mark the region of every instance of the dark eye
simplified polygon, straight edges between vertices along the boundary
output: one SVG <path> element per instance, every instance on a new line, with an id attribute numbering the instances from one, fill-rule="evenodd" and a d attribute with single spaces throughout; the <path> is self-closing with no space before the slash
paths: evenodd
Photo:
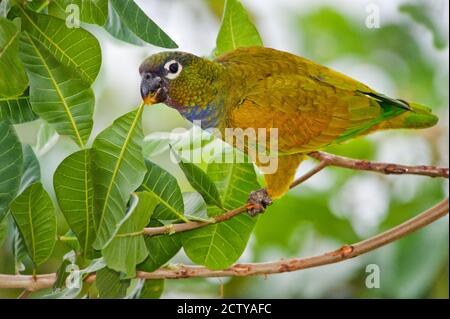
<path id="1" fill-rule="evenodd" d="M 169 71 L 172 73 L 177 73 L 179 68 L 179 66 L 177 62 L 175 62 L 169 65 Z"/>

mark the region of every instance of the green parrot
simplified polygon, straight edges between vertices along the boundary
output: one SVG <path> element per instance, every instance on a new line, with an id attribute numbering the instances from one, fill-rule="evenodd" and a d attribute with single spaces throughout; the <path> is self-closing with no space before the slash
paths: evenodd
<path id="1" fill-rule="evenodd" d="M 401 128 L 426 128 L 435 125 L 438 120 L 428 107 L 388 97 L 351 78 L 299 56 L 273 49 L 262 47 L 238 48 L 211 60 L 183 52 L 161 52 L 150 56 L 140 65 L 141 85 L 141 95 L 146 104 L 163 103 L 175 109 L 189 121 L 200 121 L 203 129 L 215 128 L 222 132 L 229 128 L 264 130 L 277 129 L 277 170 L 264 175 L 267 187 L 249 195 L 249 214 L 254 215 L 263 211 L 267 205 L 287 192 L 299 165 L 307 153 L 322 149 L 328 145 L 338 143 L 379 130 Z M 257 154 L 254 150 L 248 153 L 258 167 L 262 166 Z"/>

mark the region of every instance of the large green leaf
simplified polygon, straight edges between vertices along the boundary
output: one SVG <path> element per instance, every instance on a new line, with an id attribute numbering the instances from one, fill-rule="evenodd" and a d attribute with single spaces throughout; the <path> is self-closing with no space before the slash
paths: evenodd
<path id="1" fill-rule="evenodd" d="M 0 201 L 0 221 L 3 219 L 7 211 L 7 208 L 10 202 L 15 196 L 18 191 L 22 174 L 22 150 L 21 145 L 12 126 L 7 121 L 0 121 Z"/>
<path id="2" fill-rule="evenodd" d="M 77 77 L 71 69 L 57 61 L 54 57 L 37 39 L 25 32 L 21 38 L 21 56 L 27 70 L 30 80 L 30 99 L 33 110 L 48 122 L 52 124 L 61 135 L 67 135 L 73 138 L 77 144 L 83 147 L 89 137 L 92 127 L 92 117 L 94 106 L 94 95 L 88 83 Z"/>
<path id="3" fill-rule="evenodd" d="M 23 192 L 27 188 L 32 184 L 40 181 L 41 179 L 40 165 L 38 160 L 33 150 L 29 145 L 26 144 L 22 146 L 23 160 L 23 172 L 20 183 L 19 193 Z"/>
<path id="4" fill-rule="evenodd" d="M 0 75 L 0 98 L 18 96 L 22 94 L 28 85 L 28 81 L 22 64 L 19 58 L 19 38 L 20 30 L 14 23 L 0 16 Z"/>
<path id="5" fill-rule="evenodd" d="M 94 244 L 94 248 L 101 250 L 110 239 L 119 221 L 123 219 L 130 194 L 140 186 L 144 177 L 146 170 L 144 160 L 142 154 L 142 142 L 143 136 L 141 118 L 144 105 L 142 104 L 137 110 L 128 113 L 116 120 L 113 124 L 98 135 L 93 144 L 94 151 L 93 156 L 94 198 L 94 220 L 97 232 L 97 238 Z"/>
<path id="6" fill-rule="evenodd" d="M 49 12 L 55 14 L 54 10 L 57 10 L 56 15 L 59 17 L 65 17 L 67 14 L 66 9 L 70 5 L 74 5 L 78 6 L 80 15 L 80 20 L 85 23 L 96 24 L 102 27 L 106 22 L 108 14 L 108 0 L 53 0 L 49 7 Z"/>
<path id="7" fill-rule="evenodd" d="M 257 30 L 249 18 L 247 13 L 239 0 L 227 0 L 226 2 L 221 28 L 220 28 L 216 43 L 216 49 L 215 54 L 218 55 L 231 51 L 240 47 L 262 46 L 263 43 Z"/>
<path id="8" fill-rule="evenodd" d="M 114 270 L 123 272 L 127 278 L 135 277 L 136 271 L 136 265 L 144 261 L 148 254 L 144 239 L 143 231 L 144 227 L 148 224 L 155 208 L 158 203 L 158 199 L 151 193 L 147 192 L 140 192 L 132 195 L 132 200 L 128 212 L 125 216 L 118 224 L 113 238 L 102 251 L 103 257 L 108 267 Z"/>
<path id="9" fill-rule="evenodd" d="M 110 2 L 108 5 L 108 18 L 104 26 L 103 26 L 105 30 L 117 39 L 127 42 L 131 44 L 142 46 L 145 42 L 137 36 L 126 26 L 125 26 L 120 17 Z"/>
<path id="10" fill-rule="evenodd" d="M 193 188 L 201 194 L 205 201 L 209 205 L 214 205 L 218 207 L 223 207 L 221 198 L 218 189 L 214 183 L 204 171 L 194 164 L 188 162 L 181 159 L 178 155 L 174 153 L 179 163 L 178 163 L 183 172 Z"/>
<path id="11" fill-rule="evenodd" d="M 81 28 L 68 28 L 63 20 L 47 15 L 36 13 L 23 9 L 19 6 L 21 11 L 22 23 L 22 30 L 27 32 L 41 42 L 52 54 L 60 62 L 75 71 L 68 74 L 72 77 L 84 79 L 87 83 L 92 84 L 98 75 L 101 63 L 101 50 L 97 39 L 87 31 Z"/>
<path id="12" fill-rule="evenodd" d="M 1 221 L 0 222 L 0 248 L 2 247 L 8 234 L 8 220 L 9 219 L 5 218 Z"/>
<path id="13" fill-rule="evenodd" d="M 30 102 L 30 98 L 28 92 L 27 92 L 20 96 L 4 98 L 0 98 L 0 120 L 9 120 L 13 124 L 18 124 L 27 122 L 32 121 L 38 118 L 37 114 L 33 112 Z"/>
<path id="14" fill-rule="evenodd" d="M 148 43 L 165 48 L 177 48 L 176 43 L 163 31 L 140 9 L 138 5 L 135 4 L 133 0 L 110 0 L 110 2 L 120 17 L 124 25 L 140 38 Z"/>
<path id="15" fill-rule="evenodd" d="M 93 251 L 92 244 L 95 238 L 95 230 L 93 216 L 93 183 L 91 175 L 91 150 L 82 150 L 72 154 L 63 160 L 54 173 L 53 183 L 59 206 L 70 227 L 76 235 L 80 243 L 85 257 L 89 257 L 93 256 Z"/>
<path id="16" fill-rule="evenodd" d="M 257 219 L 253 218 L 246 214 L 241 214 L 228 221 L 210 225 L 199 229 L 183 233 L 182 237 L 183 247 L 188 257 L 195 263 L 204 265 L 211 269 L 222 269 L 228 267 L 240 257 L 244 250 Z M 223 200 L 224 206 L 228 209 L 233 209 L 243 205 L 246 201 L 250 192 L 259 188 L 252 163 L 212 163 L 208 165 L 208 175 L 214 181 Z M 210 216 L 219 213 L 217 209 L 207 210 Z"/>
<path id="17" fill-rule="evenodd" d="M 184 208 L 182 195 L 177 180 L 169 173 L 157 165 L 147 159 L 145 162 L 147 169 L 147 171 L 140 189 L 153 193 L 158 199 L 160 203 L 157 207 L 153 215 L 153 218 L 163 220 L 176 220 L 180 219 L 186 221 L 188 220 L 184 216 Z"/>
<path id="18" fill-rule="evenodd" d="M 44 262 L 51 254 L 56 241 L 56 219 L 54 207 L 50 197 L 43 187 L 41 183 L 36 183 L 31 185 L 14 200 L 10 205 L 11 212 L 17 225 L 21 235 L 25 242 L 29 256 L 36 266 Z"/>
<path id="19" fill-rule="evenodd" d="M 99 297 L 103 299 L 114 299 L 126 297 L 125 296 L 128 288 L 130 284 L 130 279 L 124 280 L 120 278 L 120 273 L 106 267 L 96 272 L 96 285 L 99 293 Z"/>
<path id="20" fill-rule="evenodd" d="M 149 236 L 145 237 L 145 242 L 148 252 L 148 256 L 145 261 L 138 265 L 138 269 L 144 271 L 151 272 L 159 268 L 171 259 L 181 248 L 181 234 L 172 234 L 168 235 Z M 152 219 L 150 222 L 149 227 L 156 227 L 163 226 L 163 224 L 156 220 Z"/>

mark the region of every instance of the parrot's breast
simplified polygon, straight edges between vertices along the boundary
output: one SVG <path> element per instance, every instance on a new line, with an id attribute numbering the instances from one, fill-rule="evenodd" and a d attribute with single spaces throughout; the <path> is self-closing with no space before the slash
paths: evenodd
<path id="1" fill-rule="evenodd" d="M 219 126 L 222 117 L 223 103 L 223 98 L 217 101 L 213 101 L 203 106 L 198 105 L 194 106 L 182 106 L 174 104 L 167 104 L 171 107 L 175 109 L 186 119 L 195 124 L 200 126 L 201 128 L 205 130 L 210 128 L 214 128 Z"/>

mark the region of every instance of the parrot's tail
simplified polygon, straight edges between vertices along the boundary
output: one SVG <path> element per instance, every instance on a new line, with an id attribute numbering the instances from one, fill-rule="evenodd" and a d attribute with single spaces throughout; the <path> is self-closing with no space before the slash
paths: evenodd
<path id="1" fill-rule="evenodd" d="M 435 125 L 438 121 L 438 117 L 432 113 L 431 109 L 425 106 L 419 104 L 413 103 L 408 103 L 409 109 L 401 114 L 392 118 L 386 120 L 380 123 L 377 128 L 378 130 L 389 129 L 399 129 L 403 128 L 410 129 L 419 129 L 431 127 Z"/>

